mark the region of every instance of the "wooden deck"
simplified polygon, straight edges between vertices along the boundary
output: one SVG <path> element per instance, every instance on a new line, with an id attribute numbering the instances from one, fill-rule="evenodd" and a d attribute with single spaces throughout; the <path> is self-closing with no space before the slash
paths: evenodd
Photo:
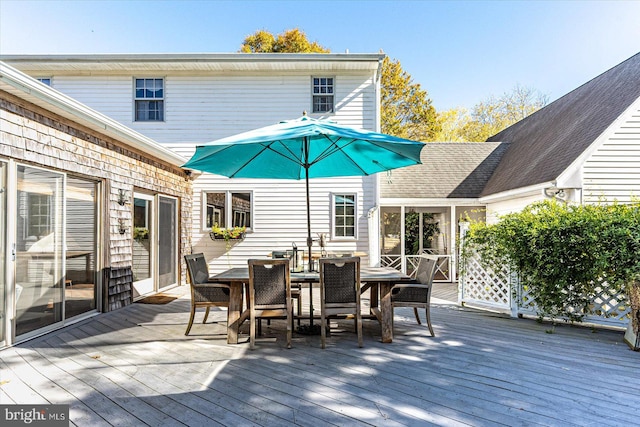
<path id="1" fill-rule="evenodd" d="M 622 341 L 623 333 L 562 325 L 549 334 L 550 325 L 459 307 L 444 300 L 456 292 L 439 284 L 431 315 L 437 337 L 430 337 L 425 326 L 417 326 L 410 309 L 396 310 L 394 343 L 381 344 L 379 325 L 373 321 L 365 321 L 365 346 L 358 349 L 352 321 L 340 321 L 325 350 L 320 349 L 320 337 L 294 335 L 293 349 L 288 350 L 283 346 L 282 322 L 265 327 L 266 337 L 253 352 L 248 350 L 248 343 L 227 346 L 225 323 L 194 324 L 191 337 L 183 336 L 188 319 L 189 301 L 185 296 L 165 305 L 134 304 L 126 308 L 98 316 L 0 352 L 0 403 L 69 403 L 72 425 L 84 426 L 119 425 L 190 426 L 373 425 L 388 426 L 463 425 L 628 426 L 640 423 L 640 353 L 630 351 Z M 212 311 L 212 320 L 225 321 L 225 311 Z"/>

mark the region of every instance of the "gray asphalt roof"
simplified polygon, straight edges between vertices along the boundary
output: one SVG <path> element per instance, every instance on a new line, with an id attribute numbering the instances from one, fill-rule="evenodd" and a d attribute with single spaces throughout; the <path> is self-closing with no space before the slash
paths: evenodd
<path id="1" fill-rule="evenodd" d="M 509 147 L 482 192 L 483 196 L 555 180 L 582 153 L 602 134 L 604 130 L 626 110 L 640 95 L 640 53 L 639 53 L 586 83 L 526 118 L 488 139 L 491 142 L 500 141 L 509 143 Z"/>
<path id="2" fill-rule="evenodd" d="M 390 184 L 387 176 L 382 175 L 381 180 L 380 196 L 384 198 L 478 198 L 481 192 L 503 154 L 508 144 L 492 142 L 460 143 L 439 143 L 435 142 L 426 144 L 421 153 L 421 160 L 424 164 L 393 170 L 390 175 Z"/>

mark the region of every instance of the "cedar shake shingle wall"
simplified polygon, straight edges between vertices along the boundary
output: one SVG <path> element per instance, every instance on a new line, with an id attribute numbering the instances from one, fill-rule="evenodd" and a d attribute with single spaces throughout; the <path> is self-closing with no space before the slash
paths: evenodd
<path id="1" fill-rule="evenodd" d="M 192 187 L 191 182 L 179 167 L 154 159 L 153 153 L 141 153 L 121 142 L 93 131 L 5 92 L 0 91 L 0 159 L 7 158 L 23 163 L 66 172 L 103 182 L 103 190 L 107 196 L 103 200 L 106 205 L 102 210 L 105 229 L 100 232 L 104 248 L 109 248 L 104 260 L 102 278 L 108 282 L 107 301 L 102 306 L 109 311 L 128 305 L 132 302 L 131 275 L 132 255 L 132 196 L 134 189 L 171 196 L 178 198 L 180 228 L 179 259 L 182 264 L 182 255 L 192 245 L 190 232 Z M 122 206 L 118 203 L 118 189 L 126 190 L 128 203 Z M 127 229 L 127 233 L 119 234 L 119 218 L 124 218 Z M 180 282 L 184 282 L 184 268 L 181 268 Z"/>

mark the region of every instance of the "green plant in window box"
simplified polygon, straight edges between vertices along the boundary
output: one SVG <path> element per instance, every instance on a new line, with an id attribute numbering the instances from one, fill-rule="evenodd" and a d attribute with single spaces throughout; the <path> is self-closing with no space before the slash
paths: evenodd
<path id="1" fill-rule="evenodd" d="M 143 227 L 134 227 L 133 232 L 133 238 L 134 240 L 139 241 L 145 240 L 149 238 L 149 231 L 147 228 Z"/>
<path id="2" fill-rule="evenodd" d="M 220 228 L 216 222 L 212 227 L 212 231 L 210 233 L 210 237 L 214 240 L 223 240 L 227 241 L 232 240 L 240 240 L 245 238 L 246 232 L 246 227 L 238 227 L 238 226 L 231 228 Z"/>

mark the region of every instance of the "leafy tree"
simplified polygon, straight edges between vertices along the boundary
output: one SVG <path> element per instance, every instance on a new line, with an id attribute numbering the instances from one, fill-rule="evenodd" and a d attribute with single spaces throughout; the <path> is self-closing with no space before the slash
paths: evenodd
<path id="1" fill-rule="evenodd" d="M 500 97 L 491 96 L 474 106 L 471 112 L 471 119 L 462 126 L 459 130 L 461 138 L 466 141 L 483 141 L 526 117 L 546 105 L 549 97 L 534 89 L 517 85 L 510 92 L 506 92 Z"/>
<path id="2" fill-rule="evenodd" d="M 381 75 L 381 132 L 400 137 L 414 140 L 431 141 L 439 130 L 436 111 L 426 91 L 422 89 L 420 84 L 413 82 L 411 75 L 404 71 L 398 59 L 393 61 L 386 56 L 383 61 Z"/>
<path id="3" fill-rule="evenodd" d="M 467 109 L 459 107 L 437 113 L 437 117 L 436 119 L 438 124 L 437 131 L 434 135 L 432 141 L 445 142 L 466 142 L 460 130 L 462 129 L 470 123 L 472 119 Z"/>
<path id="4" fill-rule="evenodd" d="M 426 91 L 421 88 L 420 84 L 414 83 L 410 75 L 403 70 L 398 60 L 391 61 L 387 56 L 382 63 L 381 80 L 381 129 L 384 133 L 415 140 L 432 140 L 439 129 L 436 111 Z M 266 30 L 260 30 L 253 34 L 246 37 L 239 52 L 252 53 L 330 53 L 329 49 L 322 46 L 316 42 L 309 42 L 305 33 L 297 28 L 282 33 L 276 36 Z"/>
<path id="5" fill-rule="evenodd" d="M 276 36 L 265 30 L 260 30 L 253 34 L 246 37 L 240 49 L 240 52 L 249 53 L 330 53 L 329 49 L 322 46 L 316 42 L 310 42 L 304 32 L 296 28 L 284 32 Z"/>

